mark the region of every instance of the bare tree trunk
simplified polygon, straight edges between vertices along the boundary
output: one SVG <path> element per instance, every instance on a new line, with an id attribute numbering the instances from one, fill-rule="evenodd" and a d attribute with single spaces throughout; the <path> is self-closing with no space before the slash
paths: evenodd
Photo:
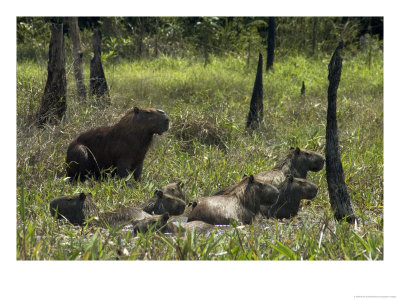
<path id="1" fill-rule="evenodd" d="M 346 219 L 350 223 L 355 223 L 355 217 L 350 197 L 347 190 L 342 164 L 340 159 L 338 133 L 336 113 L 337 91 L 341 77 L 342 59 L 339 52 L 343 47 L 343 41 L 341 41 L 335 51 L 329 64 L 329 72 L 328 103 L 327 116 L 326 139 L 326 175 L 331 206 L 335 213 L 335 218 L 338 220 Z"/>
<path id="2" fill-rule="evenodd" d="M 66 83 L 65 60 L 65 56 L 63 32 L 63 24 L 53 24 L 51 26 L 51 33 L 49 49 L 48 75 L 39 111 L 37 115 L 38 126 L 42 126 L 45 122 L 53 122 L 60 119 L 64 116 L 66 109 Z"/>
<path id="3" fill-rule="evenodd" d="M 108 105 L 110 102 L 110 98 L 108 90 L 107 84 L 102 65 L 101 60 L 101 33 L 98 29 L 93 35 L 93 46 L 94 56 L 90 63 L 90 98 L 96 98 L 96 100 L 100 100 Z"/>
<path id="4" fill-rule="evenodd" d="M 275 34 L 275 17 L 269 17 L 268 24 L 268 35 L 267 42 L 268 46 L 267 53 L 267 58 L 266 69 L 267 71 L 273 67 L 274 57 Z"/>
<path id="5" fill-rule="evenodd" d="M 247 120 L 246 128 L 254 129 L 258 128 L 259 124 L 263 121 L 263 83 L 262 76 L 263 60 L 261 52 L 259 58 L 256 77 L 253 89 L 253 91 L 250 105 L 250 109 Z"/>
<path id="6" fill-rule="evenodd" d="M 313 17 L 313 23 L 312 40 L 312 52 L 311 56 L 314 56 L 315 52 L 316 45 L 316 41 L 317 25 L 317 19 L 318 21 L 317 17 Z"/>
<path id="7" fill-rule="evenodd" d="M 80 101 L 86 102 L 86 89 L 84 84 L 83 73 L 82 60 L 83 54 L 81 48 L 81 43 L 77 17 L 71 17 L 68 19 L 69 23 L 69 31 L 73 46 L 73 59 L 74 75 L 76 80 L 76 84 L 78 96 Z"/>

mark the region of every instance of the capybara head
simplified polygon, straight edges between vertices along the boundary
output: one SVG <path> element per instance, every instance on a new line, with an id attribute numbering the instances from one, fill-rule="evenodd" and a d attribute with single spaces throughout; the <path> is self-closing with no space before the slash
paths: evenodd
<path id="1" fill-rule="evenodd" d="M 158 190 L 155 190 L 154 197 L 149 200 L 143 207 L 144 211 L 151 214 L 155 214 L 159 215 L 167 212 L 171 215 L 179 215 L 183 213 L 185 209 L 185 203 L 183 200 L 171 195 Z"/>
<path id="2" fill-rule="evenodd" d="M 297 215 L 300 205 L 301 199 L 305 199 L 312 200 L 317 194 L 318 190 L 318 186 L 311 182 L 305 179 L 301 178 L 295 178 L 290 174 L 286 176 L 285 181 L 280 185 L 279 190 L 280 194 L 278 200 L 270 209 L 268 213 L 269 216 L 280 218 L 289 218 Z"/>
<path id="3" fill-rule="evenodd" d="M 82 225 L 86 219 L 96 215 L 98 212 L 98 208 L 92 200 L 92 194 L 79 193 L 81 194 L 74 195 L 64 196 L 56 198 L 50 202 L 50 212 L 53 217 L 57 216 L 57 219 L 66 219 L 70 222 L 75 225 Z"/>
<path id="4" fill-rule="evenodd" d="M 296 178 L 292 175 L 291 174 L 286 176 L 286 180 L 283 184 L 283 189 L 280 189 L 281 192 L 284 189 L 288 190 L 291 194 L 295 194 L 298 197 L 302 199 L 306 199 L 311 200 L 317 195 L 318 191 L 318 186 L 310 181 L 302 178 Z"/>
<path id="5" fill-rule="evenodd" d="M 265 184 L 255 179 L 254 175 L 245 175 L 239 183 L 235 187 L 230 189 L 226 194 L 237 195 L 243 205 L 243 206 L 251 210 L 252 212 L 257 213 L 259 210 L 261 204 L 267 205 L 271 205 L 277 201 L 278 195 L 279 193 L 275 187 L 269 184 Z"/>
<path id="6" fill-rule="evenodd" d="M 314 151 L 301 149 L 297 147 L 295 148 L 291 147 L 289 152 L 287 156 L 283 160 L 276 168 L 279 167 L 283 169 L 285 165 L 290 169 L 288 170 L 294 177 L 301 178 L 306 178 L 308 171 L 319 172 L 324 166 L 325 159 L 324 156 Z"/>
<path id="7" fill-rule="evenodd" d="M 149 132 L 154 133 L 161 135 L 161 134 L 169 129 L 169 125 L 170 119 L 163 110 L 152 108 L 141 108 L 135 107 L 127 112 L 125 116 L 121 119 L 120 123 L 128 124 L 129 121 L 135 128 L 136 133 L 142 128 L 145 132 Z"/>
<path id="8" fill-rule="evenodd" d="M 185 197 L 183 193 L 182 188 L 184 187 L 184 183 L 181 181 L 180 181 L 176 183 L 170 183 L 163 187 L 161 189 L 162 192 L 170 195 L 174 196 L 183 200 L 185 200 Z"/>

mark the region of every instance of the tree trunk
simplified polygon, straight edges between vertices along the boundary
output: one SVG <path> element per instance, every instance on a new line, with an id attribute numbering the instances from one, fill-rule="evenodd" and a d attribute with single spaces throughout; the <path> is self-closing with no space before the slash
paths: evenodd
<path id="1" fill-rule="evenodd" d="M 94 56 L 90 63 L 90 98 L 96 98 L 96 100 L 100 100 L 108 105 L 110 103 L 110 99 L 107 84 L 102 65 L 101 60 L 101 33 L 99 29 L 93 35 L 93 46 Z"/>
<path id="2" fill-rule="evenodd" d="M 338 220 L 346 219 L 350 223 L 355 223 L 355 217 L 350 197 L 347 190 L 341 159 L 340 160 L 338 133 L 336 113 L 337 91 L 341 77 L 342 59 L 339 52 L 343 47 L 343 41 L 341 41 L 335 51 L 329 64 L 329 72 L 328 103 L 327 116 L 326 139 L 326 175 L 331 206 L 335 213 L 335 218 Z"/>
<path id="3" fill-rule="evenodd" d="M 267 71 L 273 67 L 274 58 L 274 54 L 275 34 L 275 17 L 269 17 L 268 24 L 268 34 L 267 43 L 268 47 L 267 52 L 267 58 L 266 69 Z"/>
<path id="4" fill-rule="evenodd" d="M 312 52 L 311 56 L 314 56 L 315 52 L 316 45 L 316 41 L 317 25 L 317 19 L 318 21 L 317 17 L 313 17 L 313 23 L 312 40 Z"/>
<path id="5" fill-rule="evenodd" d="M 248 116 L 246 128 L 254 129 L 258 128 L 259 124 L 263 121 L 263 87 L 262 72 L 263 60 L 261 52 L 259 58 L 256 77 L 254 85 L 253 90 L 250 106 L 250 110 Z"/>
<path id="6" fill-rule="evenodd" d="M 47 122 L 53 122 L 57 119 L 59 120 L 64 116 L 66 109 L 66 83 L 65 60 L 65 56 L 63 32 L 63 24 L 53 24 L 51 26 L 51 33 L 49 49 L 48 75 L 38 115 L 38 125 L 41 126 Z"/>
<path id="7" fill-rule="evenodd" d="M 69 17 L 69 31 L 73 46 L 73 59 L 74 75 L 76 80 L 76 84 L 78 96 L 80 101 L 86 102 L 86 89 L 84 84 L 83 73 L 82 61 L 83 53 L 81 49 L 81 43 L 77 17 Z"/>

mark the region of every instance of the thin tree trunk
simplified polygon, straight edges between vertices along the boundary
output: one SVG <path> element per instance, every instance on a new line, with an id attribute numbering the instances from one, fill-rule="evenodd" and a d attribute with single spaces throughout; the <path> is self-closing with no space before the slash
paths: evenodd
<path id="1" fill-rule="evenodd" d="M 104 73 L 101 60 L 101 33 L 98 29 L 93 35 L 93 46 L 94 56 L 90 63 L 90 97 L 99 100 L 109 105 L 110 99 L 106 79 Z"/>
<path id="2" fill-rule="evenodd" d="M 267 52 L 267 58 L 266 69 L 267 71 L 271 69 L 273 67 L 274 59 L 274 55 L 275 35 L 275 17 L 269 17 L 268 24 L 268 34 L 267 43 L 268 47 Z"/>
<path id="3" fill-rule="evenodd" d="M 355 223 L 355 217 L 350 197 L 347 190 L 342 164 L 340 159 L 338 133 L 336 112 L 337 92 L 341 76 L 342 62 L 339 51 L 343 48 L 343 41 L 341 41 L 335 51 L 329 64 L 329 72 L 328 103 L 327 116 L 326 139 L 326 175 L 331 206 L 335 213 L 335 218 L 338 220 L 346 219 L 350 223 Z"/>
<path id="4" fill-rule="evenodd" d="M 316 47 L 316 42 L 317 26 L 317 22 L 318 18 L 317 17 L 313 17 L 313 23 L 312 40 L 312 54 L 310 55 L 314 56 Z"/>
<path id="5" fill-rule="evenodd" d="M 70 17 L 69 20 L 69 31 L 73 46 L 73 59 L 74 75 L 76 80 L 76 84 L 78 96 L 80 101 L 86 102 L 86 89 L 84 84 L 83 73 L 82 61 L 83 53 L 81 49 L 81 43 L 77 17 Z"/>
<path id="6" fill-rule="evenodd" d="M 48 75 L 38 115 L 38 125 L 41 126 L 47 122 L 53 122 L 60 119 L 64 116 L 66 109 L 66 83 L 65 60 L 65 56 L 63 32 L 63 23 L 59 24 L 51 24 L 51 33 L 49 49 Z"/>
<path id="7" fill-rule="evenodd" d="M 256 77 L 254 85 L 253 90 L 248 117 L 247 119 L 246 128 L 254 129 L 258 128 L 259 124 L 263 121 L 263 83 L 262 76 L 263 60 L 261 52 L 259 58 Z"/>

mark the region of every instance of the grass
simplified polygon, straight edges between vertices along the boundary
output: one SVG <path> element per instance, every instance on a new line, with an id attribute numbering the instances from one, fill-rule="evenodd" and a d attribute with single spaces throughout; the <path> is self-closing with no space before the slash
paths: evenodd
<path id="1" fill-rule="evenodd" d="M 46 65 L 27 61 L 17 64 L 17 259 L 22 260 L 239 260 L 382 260 L 384 255 L 383 238 L 383 53 L 376 50 L 370 65 L 364 54 L 344 53 L 342 77 L 338 93 L 338 111 L 340 148 L 346 183 L 359 221 L 356 227 L 334 221 L 330 207 L 324 170 L 310 174 L 309 178 L 320 187 L 317 197 L 311 202 L 304 202 L 298 217 L 282 222 L 273 220 L 259 219 L 251 226 L 232 225 L 229 229 L 220 229 L 210 235 L 184 234 L 173 236 L 151 232 L 134 237 L 127 231 L 102 229 L 89 226 L 82 228 L 53 220 L 49 213 L 48 203 L 57 196 L 82 192 L 91 192 L 96 203 L 103 210 L 111 210 L 126 204 L 140 205 L 153 194 L 154 189 L 181 179 L 185 182 L 184 192 L 190 201 L 238 181 L 244 173 L 253 174 L 272 168 L 278 159 L 285 155 L 291 145 L 324 153 L 327 98 L 329 55 L 309 60 L 302 56 L 277 57 L 273 71 L 264 75 L 264 125 L 255 134 L 247 134 L 244 129 L 255 73 L 256 61 L 246 70 L 246 59 L 239 57 L 212 58 L 212 62 L 204 69 L 203 62 L 192 59 L 161 57 L 156 59 L 112 64 L 105 61 L 104 66 L 112 100 L 111 106 L 104 109 L 90 103 L 85 106 L 78 102 L 71 65 L 67 65 L 68 96 L 66 116 L 60 124 L 47 126 L 40 130 L 33 125 L 34 113 L 38 109 L 47 76 Z M 171 129 L 162 136 L 157 136 L 147 155 L 141 180 L 111 178 L 101 182 L 89 181 L 72 185 L 65 181 L 65 156 L 68 143 L 81 132 L 90 128 L 115 122 L 132 106 L 162 108 L 172 119 Z M 306 86 L 306 99 L 299 97 L 302 80 Z M 89 68 L 86 64 L 84 77 L 88 86 Z"/>

